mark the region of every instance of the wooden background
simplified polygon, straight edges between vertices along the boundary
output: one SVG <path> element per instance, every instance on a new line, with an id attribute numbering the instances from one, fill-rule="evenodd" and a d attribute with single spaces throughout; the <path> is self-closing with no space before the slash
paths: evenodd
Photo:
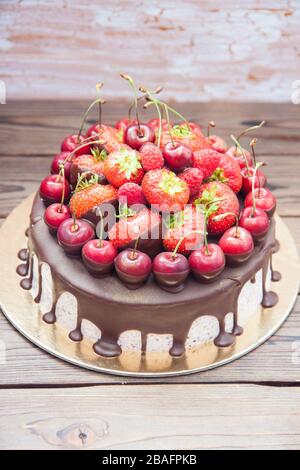
<path id="1" fill-rule="evenodd" d="M 105 81 L 105 94 L 108 99 L 128 96 L 128 85 L 117 77 L 120 72 L 132 73 L 140 84 L 151 86 L 164 85 L 166 97 L 182 101 L 232 100 L 237 101 L 290 101 L 293 81 L 300 79 L 300 9 L 299 0 L 150 0 L 131 1 L 121 0 L 46 0 L 42 1 L 22 0 L 0 0 L 0 79 L 6 83 L 7 100 L 15 98 L 89 98 L 94 96 L 95 82 Z"/>

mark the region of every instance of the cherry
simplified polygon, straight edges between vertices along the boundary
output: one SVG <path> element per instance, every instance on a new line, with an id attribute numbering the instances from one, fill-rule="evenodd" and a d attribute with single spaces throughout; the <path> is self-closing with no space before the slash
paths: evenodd
<path id="1" fill-rule="evenodd" d="M 249 231 L 241 227 L 231 227 L 225 231 L 219 241 L 219 245 L 225 254 L 226 260 L 230 265 L 236 265 L 241 263 L 247 260 L 250 256 L 253 251 L 254 247 L 253 240 L 251 235 Z"/>
<path id="2" fill-rule="evenodd" d="M 171 170 L 179 172 L 180 171 L 187 167 L 191 167 L 193 164 L 193 154 L 192 150 L 188 146 L 175 141 L 170 141 L 163 147 L 163 156 L 167 164 Z"/>
<path id="3" fill-rule="evenodd" d="M 110 241 L 96 239 L 92 239 L 85 243 L 82 249 L 82 256 L 83 262 L 90 273 L 96 277 L 101 277 L 109 273 L 113 270 L 114 260 L 117 255 L 117 250 Z"/>
<path id="4" fill-rule="evenodd" d="M 253 165 L 252 158 L 250 152 L 244 149 L 243 148 L 243 153 L 238 147 L 234 146 L 232 146 L 227 150 L 226 154 L 235 159 L 238 163 L 241 169 L 245 168 L 250 167 Z"/>
<path id="5" fill-rule="evenodd" d="M 155 133 L 149 125 L 141 123 L 142 124 L 132 124 L 127 127 L 124 133 L 124 142 L 132 148 L 138 151 L 142 145 L 146 142 L 155 142 Z"/>
<path id="6" fill-rule="evenodd" d="M 71 161 L 72 159 L 67 160 L 70 154 L 70 152 L 60 152 L 60 153 L 54 156 L 51 166 L 51 174 L 58 174 L 60 171 L 62 164 L 64 167 L 65 176 L 69 181 L 70 179 L 70 175 Z"/>
<path id="7" fill-rule="evenodd" d="M 135 249 L 126 249 L 120 252 L 116 257 L 114 261 L 116 271 L 118 276 L 124 283 L 129 289 L 136 289 L 140 287 L 147 279 L 151 271 L 152 263 L 150 256 L 143 252 L 139 251 Z"/>
<path id="8" fill-rule="evenodd" d="M 74 152 L 75 155 L 78 155 L 90 153 L 90 145 L 88 142 L 86 145 L 82 145 L 82 143 L 85 139 L 82 135 L 78 136 L 77 134 L 73 134 L 66 137 L 63 141 L 61 145 L 61 151 L 64 152 L 70 152 L 68 153 Z M 78 146 L 82 147 L 75 151 L 75 150 L 77 146 Z"/>
<path id="9" fill-rule="evenodd" d="M 242 211 L 240 216 L 239 223 L 240 227 L 244 228 L 250 232 L 255 241 L 259 242 L 264 238 L 268 231 L 270 223 L 269 219 L 265 211 L 257 207 L 256 208 L 252 207 L 245 207 Z"/>
<path id="10" fill-rule="evenodd" d="M 60 202 L 60 201 L 64 202 L 68 200 L 70 195 L 70 187 L 69 183 L 62 175 L 58 174 L 50 175 L 45 177 L 42 181 L 40 185 L 40 191 L 39 189 L 40 196 L 43 200 L 45 205 L 49 205 L 56 202 Z"/>
<path id="11" fill-rule="evenodd" d="M 273 215 L 276 208 L 276 199 L 269 189 L 265 188 L 255 188 L 253 192 L 254 198 L 252 196 L 252 192 L 249 192 L 246 197 L 244 203 L 245 207 L 249 207 L 253 206 L 253 199 L 255 200 L 255 204 L 257 208 L 264 210 L 267 214 L 270 219 Z"/>
<path id="12" fill-rule="evenodd" d="M 256 172 L 254 168 L 248 168 L 244 167 L 241 172 L 243 180 L 242 185 L 242 189 L 245 194 L 246 194 L 252 190 L 252 185 L 253 179 L 254 177 L 254 186 L 255 188 L 259 187 L 263 187 L 266 183 L 266 177 L 263 172 L 257 169 Z"/>
<path id="13" fill-rule="evenodd" d="M 122 118 L 115 124 L 115 128 L 119 131 L 123 132 L 124 133 L 127 127 L 132 124 L 137 124 L 137 121 L 135 120 L 130 119 L 126 118 Z"/>
<path id="14" fill-rule="evenodd" d="M 223 252 L 221 248 L 216 244 L 207 244 L 206 246 L 204 245 L 199 249 L 192 251 L 189 257 L 189 264 L 192 272 L 196 279 L 203 281 L 210 281 L 214 279 L 224 270 L 225 266 L 225 257 Z"/>
<path id="15" fill-rule="evenodd" d="M 75 220 L 72 218 L 67 219 L 59 225 L 57 233 L 57 239 L 59 244 L 69 256 L 80 256 L 83 245 L 94 237 L 95 234 L 93 225 L 86 220 L 81 219 Z"/>
<path id="16" fill-rule="evenodd" d="M 184 287 L 184 283 L 189 273 L 189 264 L 185 256 L 181 254 L 177 253 L 175 254 L 171 252 L 161 252 L 154 258 L 153 263 L 153 273 L 156 281 L 160 287 L 167 291 L 172 292 L 177 292 L 181 291 Z"/>
<path id="17" fill-rule="evenodd" d="M 50 233 L 55 234 L 57 233 L 57 230 L 61 223 L 67 219 L 71 217 L 71 214 L 68 206 L 65 205 L 60 203 L 54 203 L 47 207 L 44 214 L 44 220 L 47 225 L 49 229 Z"/>
<path id="18" fill-rule="evenodd" d="M 213 149 L 220 153 L 226 153 L 228 148 L 228 147 L 225 141 L 220 137 L 216 135 L 211 135 L 208 140 L 210 144 Z"/>

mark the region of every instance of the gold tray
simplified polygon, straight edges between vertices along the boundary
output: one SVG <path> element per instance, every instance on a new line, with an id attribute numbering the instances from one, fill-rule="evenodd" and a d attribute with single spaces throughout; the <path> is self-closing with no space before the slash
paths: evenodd
<path id="1" fill-rule="evenodd" d="M 244 327 L 244 334 L 236 338 L 236 344 L 227 348 L 218 348 L 212 342 L 188 350 L 182 358 L 173 358 L 167 353 L 161 353 L 149 352 L 144 356 L 137 352 L 124 352 L 117 358 L 103 358 L 95 354 L 92 349 L 92 343 L 86 339 L 79 343 L 75 343 L 68 338 L 68 331 L 58 324 L 50 325 L 43 322 L 38 306 L 34 302 L 29 292 L 19 287 L 20 278 L 16 273 L 16 267 L 19 263 L 17 256 L 18 251 L 26 245 L 25 231 L 28 225 L 30 211 L 33 199 L 33 195 L 22 202 L 8 217 L 1 228 L 0 233 L 1 250 L 0 255 L 1 277 L 1 293 L 0 306 L 5 316 L 18 331 L 35 344 L 49 353 L 63 360 L 91 370 L 124 376 L 157 377 L 188 374 L 206 370 L 220 366 L 239 358 L 260 345 L 273 335 L 286 319 L 291 311 L 296 300 L 299 286 L 300 269 L 296 245 L 288 229 L 279 216 L 276 216 L 276 234 L 281 246 L 279 252 L 275 254 L 273 260 L 274 268 L 280 271 L 282 275 L 282 280 L 272 284 L 272 288 L 279 296 L 279 302 L 274 308 L 265 310 L 261 308 L 249 321 Z"/>

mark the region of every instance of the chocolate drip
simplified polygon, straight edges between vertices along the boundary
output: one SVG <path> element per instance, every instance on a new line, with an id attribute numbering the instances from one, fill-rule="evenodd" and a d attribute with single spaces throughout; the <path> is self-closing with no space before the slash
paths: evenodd
<path id="1" fill-rule="evenodd" d="M 264 308 L 269 308 L 273 307 L 277 304 L 278 300 L 278 296 L 275 292 L 266 290 L 266 281 L 271 255 L 271 253 L 269 256 L 264 262 L 262 270 L 262 278 L 263 296 L 261 304 Z"/>
<path id="2" fill-rule="evenodd" d="M 151 277 L 146 284 L 134 292 L 127 289 L 113 272 L 102 279 L 96 279 L 87 272 L 80 259 L 69 258 L 51 235 L 43 221 L 42 215 L 45 209 L 41 199 L 37 196 L 32 209 L 31 220 L 35 222 L 31 227 L 29 237 L 29 248 L 31 253 L 37 253 L 40 263 L 44 262 L 50 265 L 54 285 L 56 290 L 53 300 L 53 309 L 42 317 L 49 323 L 55 322 L 55 304 L 60 294 L 66 291 L 77 298 L 78 324 L 70 334 L 71 340 L 78 341 L 82 340 L 81 325 L 82 319 L 87 319 L 102 331 L 102 336 L 93 346 L 94 351 L 101 356 L 116 357 L 122 353 L 118 340 L 121 333 L 130 330 L 139 330 L 142 336 L 142 351 L 146 351 L 146 342 L 147 334 L 172 334 L 173 344 L 169 353 L 175 357 L 183 354 L 188 333 L 193 322 L 199 317 L 208 315 L 216 317 L 219 323 L 220 331 L 215 341 L 216 346 L 223 347 L 232 346 L 236 336 L 242 333 L 242 329 L 238 324 L 238 302 L 239 294 L 246 282 L 255 278 L 256 272 L 263 268 L 263 306 L 274 306 L 276 294 L 266 291 L 265 285 L 271 251 L 274 249 L 274 234 L 275 224 L 272 219 L 269 232 L 263 240 L 257 244 L 251 257 L 238 267 L 226 267 L 222 274 L 214 281 L 208 284 L 199 283 L 189 275 L 182 293 L 174 294 L 161 290 Z M 233 312 L 233 332 L 225 332 L 225 318 L 228 312 Z"/>
<path id="3" fill-rule="evenodd" d="M 271 253 L 270 260 L 271 278 L 271 279 L 273 282 L 277 282 L 281 280 L 282 277 L 280 272 L 276 270 L 273 269 L 273 257 Z"/>
<path id="4" fill-rule="evenodd" d="M 23 263 L 17 266 L 16 271 L 21 277 L 23 277 L 27 276 L 29 268 L 29 253 L 28 249 L 21 249 L 18 253 L 18 258 L 23 261 L 25 261 L 25 263 Z"/>
<path id="5" fill-rule="evenodd" d="M 41 271 L 42 269 L 42 265 L 40 262 L 38 265 L 38 291 L 36 297 L 34 298 L 34 302 L 39 303 L 41 299 L 42 289 L 42 275 Z"/>
<path id="6" fill-rule="evenodd" d="M 30 228 L 28 227 L 25 231 L 25 236 L 28 237 L 29 236 L 29 232 Z"/>
<path id="7" fill-rule="evenodd" d="M 146 353 L 147 343 L 147 334 L 145 334 L 141 333 L 141 350 L 144 355 Z"/>
<path id="8" fill-rule="evenodd" d="M 18 258 L 23 261 L 27 261 L 29 257 L 29 250 L 26 248 L 21 249 L 18 253 Z"/>
<path id="9" fill-rule="evenodd" d="M 277 253 L 280 249 L 280 243 L 276 238 L 275 241 L 273 248 L 272 253 Z"/>
<path id="10" fill-rule="evenodd" d="M 250 282 L 253 284 L 256 283 L 256 277 L 254 274 L 251 278 Z"/>
<path id="11" fill-rule="evenodd" d="M 27 273 L 24 275 L 27 275 L 28 274 L 28 270 L 29 268 L 29 276 L 28 278 L 24 278 L 20 283 L 20 286 L 25 290 L 29 290 L 32 288 L 33 274 L 33 255 L 31 255 L 28 259 L 27 263 L 31 266 L 27 268 Z M 22 269 L 19 269 L 19 271 L 21 270 L 22 272 Z M 17 270 L 19 268 L 18 266 Z M 24 270 L 25 272 L 25 267 Z"/>

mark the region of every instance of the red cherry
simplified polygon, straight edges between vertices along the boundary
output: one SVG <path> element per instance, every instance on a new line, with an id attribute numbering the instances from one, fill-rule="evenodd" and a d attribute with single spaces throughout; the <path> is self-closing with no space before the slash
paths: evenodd
<path id="1" fill-rule="evenodd" d="M 268 231 L 270 223 L 269 219 L 265 211 L 261 209 L 257 208 L 253 211 L 253 207 L 246 207 L 242 210 L 239 221 L 239 225 L 249 231 L 254 239 L 257 241 L 261 241 L 265 236 Z"/>
<path id="2" fill-rule="evenodd" d="M 220 137 L 216 135 L 210 135 L 208 140 L 210 144 L 213 149 L 220 153 L 226 153 L 226 152 L 228 148 L 226 142 Z"/>
<path id="3" fill-rule="evenodd" d="M 254 248 L 253 240 L 251 234 L 245 229 L 241 227 L 231 227 L 225 231 L 219 241 L 219 245 L 225 254 L 226 260 L 230 265 L 234 265 L 239 264 L 247 260 L 250 256 Z"/>
<path id="4" fill-rule="evenodd" d="M 150 256 L 140 251 L 132 249 L 125 249 L 119 253 L 116 257 L 114 261 L 116 271 L 119 277 L 129 289 L 135 289 L 140 287 L 147 279 L 151 271 L 152 263 Z"/>
<path id="5" fill-rule="evenodd" d="M 49 205 L 56 202 L 61 202 L 64 190 L 64 202 L 68 200 L 70 195 L 70 186 L 68 182 L 64 177 L 60 175 L 55 174 L 53 175 L 49 175 L 45 177 L 42 181 L 40 185 L 40 197 L 44 200 L 45 205 Z"/>
<path id="6" fill-rule="evenodd" d="M 177 292 L 181 291 L 184 287 L 184 283 L 189 273 L 189 264 L 185 256 L 176 252 L 176 256 L 171 252 L 161 252 L 154 258 L 153 263 L 153 272 L 155 279 L 159 286 L 166 290 L 170 292 Z"/>
<path id="7" fill-rule="evenodd" d="M 70 159 L 66 161 L 70 154 L 70 152 L 60 152 L 59 154 L 55 155 L 51 165 L 51 173 L 53 174 L 57 174 L 60 172 L 61 166 L 62 164 L 64 167 L 64 174 L 67 179 L 70 180 L 70 175 L 71 161 Z"/>
<path id="8" fill-rule="evenodd" d="M 132 148 L 138 151 L 142 145 L 146 142 L 155 142 L 155 133 L 152 128 L 145 124 L 140 124 L 140 126 L 137 124 L 130 124 L 126 129 L 124 135 L 124 142 Z"/>
<path id="9" fill-rule="evenodd" d="M 242 153 L 238 147 L 237 149 L 234 145 L 227 150 L 226 154 L 237 160 L 241 169 L 242 169 L 248 166 L 247 165 L 244 157 Z M 244 149 L 244 153 L 249 166 L 250 168 L 253 164 L 252 159 L 250 152 Z"/>
<path id="10" fill-rule="evenodd" d="M 242 189 L 245 194 L 246 194 L 251 191 L 252 191 L 252 183 L 255 170 L 252 167 L 248 170 L 246 167 L 241 170 L 243 180 L 242 185 Z M 266 178 L 263 172 L 257 169 L 256 172 L 255 176 L 254 185 L 255 188 L 259 187 L 263 187 L 266 183 Z"/>
<path id="11" fill-rule="evenodd" d="M 224 270 L 225 266 L 225 257 L 223 252 L 221 248 L 216 244 L 207 244 L 207 246 L 203 245 L 200 249 L 192 251 L 189 257 L 189 264 L 192 272 L 196 279 L 203 281 L 209 281 L 215 278 Z"/>
<path id="12" fill-rule="evenodd" d="M 276 199 L 269 189 L 265 188 L 255 188 L 254 191 L 255 203 L 257 208 L 264 210 L 267 214 L 269 218 L 273 216 L 276 208 Z M 253 207 L 253 201 L 252 192 L 249 192 L 246 197 L 244 203 L 245 207 Z"/>
<path id="13" fill-rule="evenodd" d="M 64 152 L 68 152 L 70 153 L 74 151 L 76 147 L 82 145 L 82 142 L 85 138 L 82 136 L 79 137 L 79 139 L 77 134 L 73 134 L 66 137 L 63 141 L 61 145 L 61 151 Z M 75 155 L 87 154 L 90 153 L 90 144 L 86 144 L 79 149 L 75 152 Z"/>
<path id="14" fill-rule="evenodd" d="M 88 271 L 96 277 L 101 277 L 109 273 L 113 270 L 114 260 L 118 253 L 116 249 L 110 241 L 96 239 L 92 239 L 85 243 L 82 249 L 82 258 L 85 265 Z"/>
<path id="15" fill-rule="evenodd" d="M 93 238 L 95 234 L 93 225 L 89 222 L 85 220 L 81 219 L 74 221 L 73 218 L 69 218 L 60 224 L 58 228 L 57 235 L 58 242 L 59 244 L 69 256 L 80 256 L 82 248 L 84 244 Z"/>
<path id="16" fill-rule="evenodd" d="M 163 156 L 166 162 L 170 169 L 177 172 L 182 171 L 184 168 L 193 166 L 193 153 L 190 147 L 187 146 L 178 142 L 174 142 L 174 146 L 172 141 L 169 141 L 163 149 Z"/>
<path id="17" fill-rule="evenodd" d="M 47 207 L 44 214 L 44 220 L 48 227 L 50 232 L 53 234 L 56 234 L 58 228 L 63 221 L 71 217 L 71 214 L 68 206 L 60 204 L 61 203 L 54 203 Z"/>

